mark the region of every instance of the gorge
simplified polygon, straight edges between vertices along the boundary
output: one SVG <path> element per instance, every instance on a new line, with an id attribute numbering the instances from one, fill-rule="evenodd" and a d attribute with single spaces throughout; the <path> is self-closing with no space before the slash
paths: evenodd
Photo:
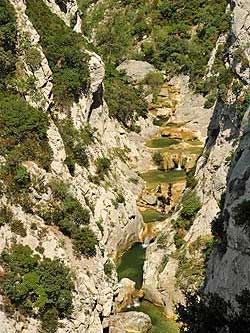
<path id="1" fill-rule="evenodd" d="M 96 0 L 2 0 L 0 4 L 0 283 L 0 333 L 47 333 L 105 333 L 249 332 L 249 216 L 250 210 L 249 181 L 250 29 L 250 4 L 248 0 L 168 0 Z"/>

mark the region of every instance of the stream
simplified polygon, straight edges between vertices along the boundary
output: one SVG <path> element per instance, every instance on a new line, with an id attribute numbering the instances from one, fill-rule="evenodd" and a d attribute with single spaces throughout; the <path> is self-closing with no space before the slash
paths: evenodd
<path id="1" fill-rule="evenodd" d="M 138 208 L 142 215 L 146 230 L 154 230 L 155 226 L 163 223 L 168 218 L 170 218 L 176 206 L 179 202 L 186 185 L 186 171 L 193 168 L 202 149 L 202 143 L 191 130 L 186 129 L 183 124 L 178 124 L 163 122 L 159 127 L 159 133 L 153 138 L 144 144 L 149 149 L 153 156 L 156 152 L 161 157 L 154 169 L 146 170 L 141 175 L 145 182 L 145 187 L 143 195 L 138 200 Z M 136 283 L 136 290 L 143 289 L 143 269 L 147 248 L 157 235 L 155 233 L 153 238 L 149 236 L 144 238 L 144 243 L 136 243 L 123 254 L 117 267 L 118 279 L 128 278 Z M 136 299 L 133 306 L 128 307 L 127 311 L 139 311 L 147 314 L 151 317 L 152 327 L 149 333 L 178 333 L 179 329 L 178 325 L 175 321 L 167 319 L 163 309 L 153 304 L 142 298 L 141 300 Z M 149 197 L 147 202 L 143 197 Z"/>

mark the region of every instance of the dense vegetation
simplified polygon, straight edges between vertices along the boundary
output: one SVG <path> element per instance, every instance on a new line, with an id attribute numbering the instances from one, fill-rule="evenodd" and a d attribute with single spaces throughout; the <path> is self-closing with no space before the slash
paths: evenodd
<path id="1" fill-rule="evenodd" d="M 73 246 L 76 252 L 76 253 L 85 255 L 86 256 L 93 256 L 97 253 L 95 247 L 97 244 L 97 239 L 95 235 L 88 225 L 90 221 L 90 214 L 88 209 L 82 207 L 80 203 L 77 199 L 73 198 L 71 194 L 69 194 L 67 187 L 63 182 L 54 180 L 56 181 L 51 182 L 50 186 L 53 192 L 53 200 L 49 208 L 41 210 L 40 214 L 47 224 L 52 225 L 57 225 L 62 233 L 72 239 Z"/>
<path id="2" fill-rule="evenodd" d="M 53 92 L 56 103 L 62 107 L 71 104 L 73 100 L 78 100 L 81 94 L 87 91 L 89 84 L 88 55 L 83 51 L 84 43 L 83 38 L 66 26 L 62 20 L 52 13 L 42 0 L 27 0 L 27 13 L 34 26 L 38 32 L 41 38 L 41 44 L 49 63 L 51 69 L 53 73 Z"/>
<path id="3" fill-rule="evenodd" d="M 1 133 L 0 144 L 0 154 L 5 158 L 6 162 L 0 169 L 0 175 L 3 180 L 4 185 L 1 191 L 6 193 L 9 199 L 20 203 L 25 197 L 22 193 L 30 186 L 30 178 L 26 169 L 22 164 L 23 161 L 32 160 L 48 170 L 50 165 L 51 151 L 49 147 L 46 133 L 48 126 L 48 120 L 47 115 L 42 113 L 42 111 L 31 107 L 19 94 L 16 87 L 10 83 L 17 76 L 16 71 L 17 52 L 16 49 L 17 37 L 15 17 L 15 12 L 9 2 L 4 0 L 0 5 L 0 48 L 1 52 L 0 61 L 0 126 Z M 17 201 L 17 193 L 20 194 Z"/>
<path id="4" fill-rule="evenodd" d="M 30 106 L 20 97 L 13 95 L 0 95 L 0 129 L 2 134 L 0 140 L 0 151 L 1 155 L 5 156 L 10 164 L 16 163 L 27 160 L 33 160 L 48 168 L 49 166 L 51 155 L 47 139 L 48 118 L 46 114 L 39 110 Z"/>
<path id="5" fill-rule="evenodd" d="M 213 48 L 219 35 L 229 29 L 229 16 L 226 12 L 227 0 L 222 0 L 218 1 L 212 0 L 207 1 L 199 0 L 186 1 L 182 0 L 166 1 L 162 0 L 150 2 L 145 0 L 118 1 L 110 0 L 100 2 L 85 18 L 84 21 L 85 32 L 91 34 L 93 27 L 96 27 L 96 46 L 106 61 L 114 63 L 117 65 L 122 62 L 125 58 L 131 58 L 135 57 L 148 61 L 157 67 L 165 70 L 171 75 L 178 73 L 184 73 L 189 75 L 193 84 L 199 83 L 203 78 L 210 55 Z M 142 42 L 141 51 L 135 46 Z M 108 10 L 112 7 L 112 12 Z M 123 29 L 119 29 L 122 25 Z M 81 1 L 86 4 L 87 2 Z"/>
<path id="6" fill-rule="evenodd" d="M 6 308 L 10 312 L 17 308 L 23 315 L 32 315 L 41 319 L 42 323 L 41 332 L 48 333 L 57 332 L 58 320 L 69 316 L 72 311 L 72 292 L 74 287 L 69 269 L 59 260 L 53 260 L 46 258 L 42 259 L 38 255 L 34 254 L 30 247 L 16 244 L 9 249 L 5 249 L 0 257 L 1 264 L 5 271 L 5 275 L 0 277 L 0 285 L 2 294 L 5 296 L 4 304 Z"/>
<path id="7" fill-rule="evenodd" d="M 250 333 L 250 310 L 249 306 L 250 302 L 250 294 L 249 290 L 244 290 L 236 297 L 237 307 L 240 312 L 235 312 L 235 307 L 230 304 L 216 294 L 211 294 L 205 295 L 200 292 L 193 294 L 186 294 L 186 305 L 178 305 L 177 310 L 179 320 L 182 324 L 181 332 L 196 333 L 202 333 L 227 332 L 232 333 L 239 332 Z"/>
<path id="8" fill-rule="evenodd" d="M 106 72 L 105 89 L 105 98 L 109 107 L 109 115 L 115 118 L 125 126 L 132 130 L 138 131 L 140 129 L 136 126 L 136 122 L 140 116 L 141 117 L 146 118 L 147 114 L 147 104 L 141 92 L 132 86 L 128 84 L 128 81 L 125 75 L 121 73 L 114 69 L 112 65 L 109 65 L 108 71 Z"/>
<path id="9" fill-rule="evenodd" d="M 17 32 L 16 30 L 15 15 L 14 11 L 12 7 L 7 0 L 2 0 L 0 4 L 0 90 L 5 89 L 7 81 L 11 74 L 15 71 L 16 53 L 16 36 Z"/>

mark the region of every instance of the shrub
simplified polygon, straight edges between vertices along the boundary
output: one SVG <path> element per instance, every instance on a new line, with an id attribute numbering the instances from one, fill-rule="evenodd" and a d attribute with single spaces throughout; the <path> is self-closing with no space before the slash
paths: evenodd
<path id="1" fill-rule="evenodd" d="M 41 65 L 41 61 L 42 61 L 41 55 L 38 49 L 34 47 L 31 47 L 27 49 L 25 55 L 25 60 L 28 65 L 29 65 L 32 70 L 33 71 L 34 71 L 38 70 Z"/>
<path id="2" fill-rule="evenodd" d="M 87 226 L 84 226 L 84 227 L 74 232 L 73 237 L 73 245 L 76 251 L 88 257 L 95 256 L 96 254 L 96 250 L 95 246 L 97 245 L 97 239 L 95 235 L 91 229 Z"/>
<path id="3" fill-rule="evenodd" d="M 181 230 L 183 229 L 187 231 L 189 230 L 192 224 L 192 220 L 184 218 L 181 216 L 179 217 L 175 220 L 173 220 L 171 221 L 173 226 L 175 230 Z"/>
<path id="4" fill-rule="evenodd" d="M 162 259 L 160 266 L 160 271 L 159 271 L 160 273 L 164 271 L 162 270 L 164 270 L 166 265 L 168 264 L 169 260 L 169 255 L 165 254 Z"/>
<path id="5" fill-rule="evenodd" d="M 56 179 L 52 179 L 49 183 L 49 185 L 55 198 L 63 200 L 66 196 L 68 193 L 68 185 L 61 180 Z"/>
<path id="6" fill-rule="evenodd" d="M 168 239 L 167 235 L 162 233 L 163 234 L 160 234 L 157 238 L 157 247 L 163 249 L 166 247 Z"/>
<path id="7" fill-rule="evenodd" d="M 29 174 L 25 166 L 19 166 L 15 171 L 14 180 L 18 187 L 27 187 L 30 183 L 31 182 Z"/>
<path id="8" fill-rule="evenodd" d="M 14 244 L 9 250 L 5 249 L 1 256 L 1 261 L 6 273 L 0 280 L 1 289 L 4 295 L 9 299 L 16 309 L 22 312 L 26 315 L 30 315 L 39 316 L 42 321 L 42 328 L 45 332 L 56 333 L 58 319 L 68 317 L 72 311 L 72 292 L 74 287 L 69 269 L 58 259 L 52 260 L 47 258 L 42 259 L 37 255 L 35 255 L 29 246 Z"/>
<path id="9" fill-rule="evenodd" d="M 48 143 L 47 136 L 48 120 L 47 115 L 40 110 L 34 108 L 28 105 L 24 99 L 13 95 L 6 96 L 1 96 L 0 101 L 0 127 L 2 135 L 0 141 L 0 153 L 5 156 L 9 156 L 9 159 L 23 161 L 31 159 L 37 161 L 43 166 L 48 169 L 50 162 L 52 153 Z"/>
<path id="10" fill-rule="evenodd" d="M 194 189 L 198 182 L 198 181 L 195 177 L 195 168 L 187 172 L 186 177 L 186 186 L 191 189 Z"/>
<path id="11" fill-rule="evenodd" d="M 120 204 L 125 204 L 125 198 L 123 194 L 119 193 L 118 194 L 116 198 L 116 202 Z"/>
<path id="12" fill-rule="evenodd" d="M 110 260 L 109 258 L 105 263 L 104 266 L 104 273 L 109 277 L 113 276 L 112 275 L 112 271 L 113 273 L 114 266 Z"/>
<path id="13" fill-rule="evenodd" d="M 185 242 L 184 241 L 180 234 L 177 232 L 174 236 L 174 243 L 177 249 L 180 249 Z"/>
<path id="14" fill-rule="evenodd" d="M 0 208 L 0 227 L 6 224 L 10 224 L 10 222 L 11 222 L 13 218 L 13 214 L 10 209 L 6 206 L 4 206 Z"/>
<path id="15" fill-rule="evenodd" d="M 145 84 L 151 87 L 152 92 L 155 98 L 156 98 L 160 91 L 160 89 L 164 82 L 164 78 L 162 74 L 159 72 L 151 72 L 147 74 L 143 82 Z"/>
<path id="16" fill-rule="evenodd" d="M 66 196 L 62 203 L 62 215 L 67 216 L 74 221 L 75 224 L 79 226 L 81 225 L 88 224 L 90 220 L 90 214 L 88 210 L 88 209 L 82 207 L 78 200 L 74 199 L 72 196 L 68 195 L 69 196 Z"/>
<path id="17" fill-rule="evenodd" d="M 250 92 L 247 92 L 242 99 L 238 99 L 236 105 L 236 111 L 239 115 L 240 119 L 242 119 L 245 113 L 249 107 L 250 103 Z"/>
<path id="18" fill-rule="evenodd" d="M 95 161 L 96 167 L 96 171 L 98 175 L 102 178 L 103 178 L 103 176 L 107 174 L 110 169 L 111 163 L 110 159 L 106 157 L 100 157 Z"/>
<path id="19" fill-rule="evenodd" d="M 188 219 L 193 218 L 200 209 L 201 207 L 201 203 L 199 198 L 196 194 L 195 192 L 186 192 L 188 193 L 184 194 L 182 201 L 182 207 L 181 214 L 183 217 Z"/>
<path id="20" fill-rule="evenodd" d="M 205 102 L 204 107 L 208 109 L 212 107 L 213 107 L 214 103 L 215 104 L 217 97 L 217 91 L 212 91 L 207 97 Z"/>
<path id="21" fill-rule="evenodd" d="M 26 237 L 27 235 L 26 229 L 25 229 L 23 224 L 22 222 L 18 220 L 14 220 L 11 224 L 10 227 L 12 232 L 17 234 L 21 236 L 22 237 Z"/>
<path id="22" fill-rule="evenodd" d="M 115 118 L 120 122 L 126 127 L 132 130 L 136 129 L 135 123 L 140 117 L 147 118 L 147 104 L 142 94 L 134 87 L 129 85 L 124 75 L 116 70 L 112 68 L 108 68 L 105 81 L 105 99 L 109 107 L 109 115 L 114 118 Z"/>
<path id="23" fill-rule="evenodd" d="M 161 166 L 163 161 L 163 157 L 161 153 L 159 152 L 155 152 L 153 155 L 153 159 L 154 163 L 158 166 Z"/>

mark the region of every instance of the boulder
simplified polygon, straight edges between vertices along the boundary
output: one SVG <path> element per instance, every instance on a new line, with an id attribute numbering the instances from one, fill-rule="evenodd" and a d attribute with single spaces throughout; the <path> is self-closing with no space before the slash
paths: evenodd
<path id="1" fill-rule="evenodd" d="M 143 61 L 131 60 L 126 60 L 116 68 L 120 71 L 125 71 L 130 81 L 134 83 L 138 83 L 144 80 L 147 75 L 148 74 L 152 72 L 156 71 L 155 67 L 147 62 Z"/>

